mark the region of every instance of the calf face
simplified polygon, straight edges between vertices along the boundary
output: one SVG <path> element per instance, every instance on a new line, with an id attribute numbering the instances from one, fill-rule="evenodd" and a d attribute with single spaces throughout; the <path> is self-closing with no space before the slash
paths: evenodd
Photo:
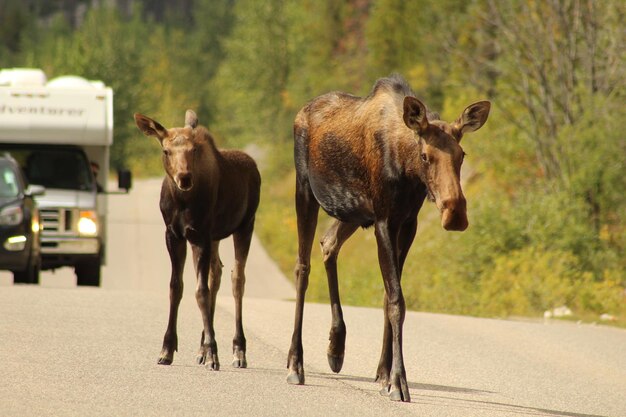
<path id="1" fill-rule="evenodd" d="M 185 117 L 185 126 L 181 128 L 175 128 L 167 129 L 158 122 L 146 116 L 137 113 L 133 116 L 138 127 L 145 135 L 157 138 L 162 147 L 163 153 L 162 159 L 164 168 L 166 173 L 174 182 L 179 190 L 184 192 L 189 191 L 193 188 L 194 182 L 193 174 L 198 152 L 198 148 L 203 145 L 202 141 L 196 138 L 196 128 L 198 121 L 196 114 L 192 111 L 188 110 Z"/>

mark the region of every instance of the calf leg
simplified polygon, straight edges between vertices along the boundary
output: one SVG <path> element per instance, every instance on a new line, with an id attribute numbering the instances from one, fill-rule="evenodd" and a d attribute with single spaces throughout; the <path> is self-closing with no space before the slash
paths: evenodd
<path id="1" fill-rule="evenodd" d="M 337 260 L 338 254 L 343 244 L 357 229 L 358 225 L 346 223 L 336 220 L 321 240 L 321 245 L 327 277 L 331 304 L 332 318 L 327 355 L 330 368 L 333 372 L 338 373 L 341 369 L 343 364 L 345 348 L 346 331 L 339 294 L 337 268 Z"/>
<path id="2" fill-rule="evenodd" d="M 201 344 L 197 359 L 198 364 L 205 364 L 208 369 L 215 370 L 219 370 L 218 347 L 215 339 L 214 320 L 216 297 L 221 282 L 222 266 L 218 251 L 219 247 L 219 241 L 213 241 L 209 244 L 205 245 L 192 245 L 197 276 L 196 299 L 202 315 L 203 323 L 203 330 L 201 338 Z"/>
<path id="3" fill-rule="evenodd" d="M 170 308 L 167 329 L 164 336 L 162 350 L 158 360 L 158 364 L 165 365 L 170 365 L 173 361 L 174 351 L 177 351 L 177 315 L 179 306 L 183 293 L 183 276 L 184 264 L 186 256 L 186 243 L 185 239 L 179 238 L 168 228 L 165 235 L 166 245 L 171 261 L 171 273 L 169 297 L 170 301 Z"/>
<path id="4" fill-rule="evenodd" d="M 295 269 L 296 281 L 296 307 L 292 339 L 288 357 L 288 372 L 287 383 L 303 385 L 305 381 L 303 365 L 302 326 L 305 294 L 308 286 L 308 279 L 310 271 L 310 256 L 317 223 L 317 218 L 319 206 L 309 186 L 305 181 L 297 180 L 296 185 L 296 196 L 295 201 L 296 205 L 298 236 L 298 257 Z"/>
<path id="5" fill-rule="evenodd" d="M 242 322 L 242 301 L 244 293 L 246 279 L 245 274 L 245 268 L 249 251 L 254 225 L 254 218 L 245 229 L 237 232 L 233 235 L 235 258 L 235 265 L 231 275 L 233 296 L 235 301 L 236 328 L 233 340 L 233 359 L 232 366 L 238 368 L 247 368 L 246 351 L 246 339 L 244 333 Z"/>

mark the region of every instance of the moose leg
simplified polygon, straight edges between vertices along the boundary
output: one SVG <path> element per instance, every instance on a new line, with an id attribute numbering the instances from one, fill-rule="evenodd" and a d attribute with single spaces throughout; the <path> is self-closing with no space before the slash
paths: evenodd
<path id="1" fill-rule="evenodd" d="M 338 286 L 337 263 L 338 254 L 343 244 L 357 229 L 359 225 L 346 223 L 336 220 L 326 233 L 320 242 L 324 260 L 328 283 L 331 304 L 332 320 L 329 338 L 330 343 L 327 352 L 328 362 L 332 371 L 336 373 L 340 372 L 343 364 L 345 347 L 346 331 L 340 299 Z"/>
<path id="2" fill-rule="evenodd" d="M 384 296 L 384 304 L 383 308 L 384 316 L 383 339 L 381 354 L 377 370 L 375 381 L 380 383 L 382 387 L 380 393 L 382 395 L 389 395 L 389 378 L 392 361 L 392 330 L 388 315 L 388 298 L 386 293 Z"/>
<path id="3" fill-rule="evenodd" d="M 232 366 L 238 368 L 247 368 L 246 351 L 246 339 L 244 333 L 242 322 L 242 301 L 244 293 L 246 280 L 245 273 L 245 268 L 250 246 L 254 225 L 254 219 L 252 219 L 249 226 L 233 235 L 235 258 L 235 266 L 231 273 L 232 291 L 235 302 L 236 328 L 233 340 L 233 359 Z"/>
<path id="4" fill-rule="evenodd" d="M 287 383 L 303 385 L 305 381 L 303 365 L 302 326 L 305 294 L 308 286 L 308 279 L 310 271 L 310 258 L 317 222 L 319 206 L 308 184 L 303 184 L 304 181 L 297 180 L 295 201 L 296 205 L 298 236 L 298 257 L 295 269 L 296 283 L 296 305 L 293 334 L 288 357 L 288 372 Z"/>
<path id="5" fill-rule="evenodd" d="M 218 347 L 215 339 L 214 324 L 215 303 L 217 294 L 221 282 L 222 266 L 218 251 L 219 247 L 219 241 L 213 241 L 209 244 L 205 245 L 192 245 L 197 277 L 196 298 L 203 320 L 203 330 L 201 340 L 201 344 L 197 359 L 198 364 L 205 364 L 208 369 L 213 370 L 219 370 Z M 210 245 L 210 249 L 206 248 Z"/>
<path id="6" fill-rule="evenodd" d="M 389 372 L 388 387 L 390 399 L 397 401 L 403 401 L 410 402 L 410 397 L 404 365 L 402 347 L 402 330 L 405 314 L 405 305 L 400 283 L 400 274 L 398 246 L 398 228 L 390 226 L 389 222 L 385 220 L 376 222 L 375 228 L 378 250 L 378 255 L 386 293 L 385 313 L 391 327 L 391 368 Z"/>
<path id="7" fill-rule="evenodd" d="M 389 377 L 392 364 L 392 328 L 387 314 L 388 306 L 388 299 L 385 293 L 384 300 L 384 321 L 383 344 L 380 358 L 375 380 L 381 383 L 382 387 L 381 392 L 382 395 L 389 395 Z M 399 254 L 399 274 L 402 275 L 403 266 L 416 233 L 417 225 L 417 220 L 416 218 L 405 223 L 400 230 L 398 238 Z"/>
<path id="8" fill-rule="evenodd" d="M 174 351 L 177 351 L 177 315 L 179 306 L 183 293 L 183 272 L 186 255 L 186 240 L 177 237 L 168 227 L 165 237 L 167 247 L 171 262 L 171 273 L 169 297 L 170 299 L 170 306 L 168 323 L 163 342 L 162 350 L 158 360 L 158 364 L 165 365 L 170 365 L 173 361 Z"/>

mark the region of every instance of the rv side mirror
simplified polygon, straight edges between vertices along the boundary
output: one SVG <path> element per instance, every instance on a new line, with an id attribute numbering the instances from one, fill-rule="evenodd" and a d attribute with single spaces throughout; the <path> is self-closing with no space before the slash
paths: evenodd
<path id="1" fill-rule="evenodd" d="M 131 170 L 127 170 L 123 169 L 118 171 L 118 188 L 126 190 L 126 192 L 128 192 L 132 186 L 132 175 L 130 171 Z"/>

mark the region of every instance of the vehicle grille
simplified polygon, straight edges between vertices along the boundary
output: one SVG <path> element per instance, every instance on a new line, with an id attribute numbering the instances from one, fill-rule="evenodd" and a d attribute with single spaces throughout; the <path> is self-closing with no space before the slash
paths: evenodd
<path id="1" fill-rule="evenodd" d="M 64 209 L 40 209 L 40 216 L 43 227 L 43 234 L 71 234 L 73 230 L 72 229 L 73 224 L 72 217 L 72 210 Z"/>

